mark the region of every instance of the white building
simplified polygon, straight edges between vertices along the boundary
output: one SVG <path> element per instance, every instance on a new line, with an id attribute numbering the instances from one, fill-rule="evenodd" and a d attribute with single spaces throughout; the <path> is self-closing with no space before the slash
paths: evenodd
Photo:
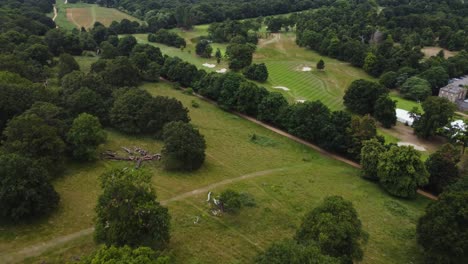
<path id="1" fill-rule="evenodd" d="M 396 111 L 397 121 L 408 125 L 411 126 L 413 125 L 414 120 L 415 119 L 411 117 L 409 111 L 408 111 L 401 109 L 396 109 Z"/>

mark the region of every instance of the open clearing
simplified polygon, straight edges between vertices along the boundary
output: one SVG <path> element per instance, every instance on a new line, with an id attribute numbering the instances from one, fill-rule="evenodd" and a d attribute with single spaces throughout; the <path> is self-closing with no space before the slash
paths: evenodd
<path id="1" fill-rule="evenodd" d="M 176 263 L 251 263 L 256 254 L 274 241 L 291 237 L 300 223 L 302 216 L 328 195 L 340 195 L 353 202 L 362 220 L 364 229 L 369 233 L 369 240 L 365 247 L 365 256 L 362 263 L 416 263 L 421 257 L 415 239 L 415 223 L 429 200 L 421 197 L 411 201 L 395 199 L 385 193 L 376 184 L 360 179 L 358 170 L 346 164 L 326 157 L 300 144 L 222 110 L 193 96 L 186 95 L 164 83 L 156 84 L 146 84 L 142 87 L 153 94 L 175 97 L 189 108 L 192 121 L 207 139 L 207 160 L 199 171 L 192 173 L 165 172 L 159 163 L 145 163 L 145 167 L 153 174 L 153 182 L 160 201 L 166 201 L 172 218 L 172 236 L 169 251 L 173 253 Z M 28 224 L 3 227 L 0 233 L 0 262 L 5 262 L 7 257 L 26 248 L 93 227 L 94 207 L 100 191 L 98 176 L 107 169 L 123 163 L 109 161 L 98 161 L 94 163 L 77 165 L 69 164 L 66 174 L 54 183 L 61 196 L 60 209 L 47 219 Z M 225 188 L 230 188 L 251 193 L 256 199 L 257 207 L 242 209 L 239 215 L 218 217 L 210 216 L 206 201 L 206 192 L 209 188 L 215 195 Z M 73 257 L 89 253 L 95 248 L 91 233 L 87 233 L 46 252 L 41 256 L 28 259 L 25 263 L 62 263 Z M 162 146 L 160 142 L 150 138 L 125 136 L 109 130 L 109 140 L 100 150 L 118 149 L 122 146 L 140 146 L 151 151 L 159 151 Z M 253 134 L 270 139 L 268 144 L 250 141 Z M 200 108 L 190 108 L 192 100 L 198 101 Z M 197 216 L 201 218 L 199 224 L 192 223 Z M 201 192 L 189 193 L 204 187 Z M 174 197 L 179 197 L 177 201 L 173 201 Z"/>
<path id="2" fill-rule="evenodd" d="M 73 4 L 69 3 L 65 4 L 62 0 L 57 0 L 56 6 L 58 13 L 55 21 L 58 26 L 65 29 L 70 30 L 74 28 L 91 28 L 95 22 L 99 22 L 105 25 L 105 26 L 109 26 L 113 21 L 120 21 L 124 19 L 127 19 L 131 21 L 137 21 L 141 23 L 141 21 L 134 17 L 113 8 L 109 8 L 101 7 L 95 4 L 91 4 L 79 3 Z"/>
<path id="3" fill-rule="evenodd" d="M 440 50 L 443 50 L 444 52 L 445 58 L 449 58 L 454 56 L 459 52 L 453 52 L 443 48 L 439 47 L 423 47 L 421 51 L 423 52 L 426 58 L 429 58 L 433 56 L 436 56 Z"/>

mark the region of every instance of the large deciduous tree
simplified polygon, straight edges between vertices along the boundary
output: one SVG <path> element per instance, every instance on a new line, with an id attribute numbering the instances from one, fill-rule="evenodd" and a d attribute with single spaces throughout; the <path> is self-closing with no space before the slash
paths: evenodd
<path id="1" fill-rule="evenodd" d="M 395 196 L 405 198 L 413 198 L 416 194 L 417 189 L 427 184 L 429 175 L 421 159 L 420 153 L 410 146 L 392 146 L 390 150 L 380 155 L 380 160 L 378 164 L 378 173 L 377 173 L 381 186 L 389 193 Z"/>
<path id="2" fill-rule="evenodd" d="M 46 170 L 35 161 L 21 156 L 17 154 L 0 154 L 0 208 L 0 218 L 11 221 L 23 220 L 44 215 L 49 213 L 58 207 L 59 196 L 52 186 L 49 182 Z"/>
<path id="3" fill-rule="evenodd" d="M 57 128 L 48 125 L 44 120 L 35 114 L 26 113 L 12 119 L 8 124 L 3 133 L 5 139 L 3 143 L 3 147 L 7 152 L 14 153 L 33 159 L 37 160 L 50 172 L 54 175 L 61 171 L 63 166 L 65 145 L 63 141 L 58 135 Z"/>
<path id="4" fill-rule="evenodd" d="M 58 67 L 59 71 L 58 73 L 58 77 L 61 78 L 67 74 L 73 72 L 73 71 L 77 71 L 81 70 L 79 65 L 74 58 L 74 57 L 69 54 L 64 53 L 60 55 L 59 60 Z"/>
<path id="5" fill-rule="evenodd" d="M 205 154 L 206 144 L 203 136 L 190 124 L 179 121 L 177 122 L 172 122 L 165 125 L 163 131 L 164 147 L 162 152 L 163 156 L 163 160 L 166 168 L 172 170 L 183 170 L 192 171 L 201 167 L 205 159 Z"/>
<path id="6" fill-rule="evenodd" d="M 378 180 L 377 172 L 378 164 L 380 159 L 380 155 L 386 151 L 386 149 L 380 141 L 375 138 L 367 140 L 362 143 L 361 156 L 361 160 L 360 160 L 362 168 L 361 173 L 361 177 L 372 180 Z"/>
<path id="7" fill-rule="evenodd" d="M 397 118 L 396 113 L 396 101 L 392 100 L 388 95 L 381 95 L 377 100 L 375 104 L 374 111 L 374 117 L 386 128 L 390 128 L 395 125 L 396 125 Z"/>
<path id="8" fill-rule="evenodd" d="M 73 122 L 72 126 L 67 135 L 67 141 L 71 149 L 73 157 L 78 160 L 86 160 L 84 161 L 93 160 L 96 158 L 96 151 L 97 147 L 105 141 L 106 135 L 100 123 L 98 118 L 87 113 L 83 113 L 78 116 Z"/>
<path id="9" fill-rule="evenodd" d="M 453 264 L 466 263 L 468 259 L 468 191 L 464 191 L 454 192 L 450 192 L 442 194 L 437 201 L 432 202 L 426 209 L 425 215 L 420 218 L 417 225 L 417 241 L 424 248 L 425 263 L 434 264 Z"/>
<path id="10" fill-rule="evenodd" d="M 273 124 L 278 124 L 280 120 L 280 114 L 288 105 L 288 103 L 282 94 L 277 92 L 271 92 L 263 98 L 258 106 L 258 113 L 257 118 L 262 121 Z"/>
<path id="11" fill-rule="evenodd" d="M 433 154 L 426 160 L 425 165 L 430 175 L 429 179 L 429 183 L 424 187 L 435 194 L 440 194 L 446 187 L 452 184 L 458 180 L 460 176 L 458 171 L 457 164 L 460 160 L 460 154 L 458 150 L 454 146 L 450 144 L 446 144 Z"/>
<path id="12" fill-rule="evenodd" d="M 408 79 L 407 79 L 400 88 L 400 91 L 402 95 L 406 98 L 411 99 L 417 101 L 423 101 L 428 97 L 431 95 L 431 87 L 429 82 L 424 79 L 417 77 L 412 77 Z"/>
<path id="13" fill-rule="evenodd" d="M 437 130 L 447 125 L 454 114 L 456 107 L 453 103 L 444 98 L 438 97 L 430 97 L 425 101 L 423 102 L 422 107 L 424 111 L 420 118 L 417 119 L 413 125 L 416 133 L 419 137 L 426 138 L 430 137 L 436 134 Z"/>
<path id="14" fill-rule="evenodd" d="M 377 138 L 383 142 L 384 140 L 380 138 L 377 134 L 377 130 L 375 122 L 369 115 L 363 117 L 355 116 L 352 117 L 350 125 L 347 129 L 348 141 L 348 149 L 347 151 L 351 158 L 358 160 L 360 159 L 361 150 L 363 141 L 372 139 L 373 138 Z"/>
<path id="15" fill-rule="evenodd" d="M 337 196 L 332 196 L 324 199 L 322 203 L 307 214 L 295 236 L 296 240 L 300 243 L 305 245 L 316 242 L 322 253 L 331 256 L 339 258 L 342 263 L 351 263 L 355 260 L 359 261 L 363 258 L 363 253 L 361 246 L 363 235 L 362 225 L 357 213 L 351 202 L 347 201 L 341 197 Z"/>
<path id="16" fill-rule="evenodd" d="M 106 173 L 101 176 L 101 185 L 103 189 L 103 193 L 99 196 L 96 208 L 96 216 L 95 238 L 97 242 L 102 242 L 108 245 L 123 246 L 127 245 L 131 247 L 145 246 L 157 249 L 162 249 L 168 244 L 170 237 L 169 231 L 170 223 L 170 218 L 167 208 L 163 207 L 156 199 L 156 195 L 151 183 L 151 175 L 142 169 L 138 170 L 128 169 L 115 169 Z"/>
<path id="17" fill-rule="evenodd" d="M 361 79 L 353 82 L 346 91 L 344 97 L 344 103 L 347 108 L 353 112 L 361 115 L 368 114 L 373 114 L 375 109 L 375 105 L 378 98 L 383 95 L 387 93 L 387 89 L 378 83 Z"/>

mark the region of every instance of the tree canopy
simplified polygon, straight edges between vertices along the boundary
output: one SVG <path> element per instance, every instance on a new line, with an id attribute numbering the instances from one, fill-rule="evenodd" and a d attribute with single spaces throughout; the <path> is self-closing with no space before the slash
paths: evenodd
<path id="1" fill-rule="evenodd" d="M 410 146 L 392 146 L 390 150 L 380 155 L 379 160 L 377 173 L 381 186 L 389 193 L 395 196 L 405 198 L 411 198 L 415 197 L 417 189 L 427 184 L 429 176 L 424 164 L 421 160 L 420 153 Z"/>
<path id="2" fill-rule="evenodd" d="M 324 199 L 322 203 L 307 214 L 306 215 L 300 227 L 296 232 L 295 239 L 300 243 L 304 245 L 315 242 L 318 246 L 323 254 L 339 258 L 342 263 L 352 263 L 353 260 L 361 260 L 363 256 L 363 252 L 361 246 L 363 235 L 362 225 L 354 208 L 351 202 L 347 201 L 341 197 L 337 196 L 331 196 Z"/>
<path id="3" fill-rule="evenodd" d="M 468 258 L 468 193 L 465 188 L 465 191 L 454 192 L 450 192 L 442 194 L 437 201 L 432 202 L 426 209 L 425 215 L 420 218 L 417 225 L 417 241 L 423 247 L 426 263 L 440 264 L 445 263 L 449 264 L 464 263 Z"/>
<path id="4" fill-rule="evenodd" d="M 191 171 L 199 169 L 202 165 L 205 159 L 205 154 L 206 144 L 203 136 L 190 124 L 179 121 L 175 122 L 170 122 L 164 126 L 163 133 L 164 146 L 162 151 L 163 159 L 166 169 L 175 170 L 184 170 Z"/>
<path id="5" fill-rule="evenodd" d="M 170 225 L 170 218 L 167 208 L 161 206 L 156 199 L 156 195 L 151 183 L 151 175 L 142 169 L 137 170 L 129 169 L 114 169 L 101 175 L 101 186 L 104 192 L 99 196 L 96 208 L 96 216 L 95 238 L 97 242 L 102 242 L 109 246 L 123 246 L 127 245 L 131 247 L 145 246 L 157 249 L 162 249 L 168 244 L 170 237 L 169 231 Z"/>
<path id="6" fill-rule="evenodd" d="M 73 157 L 79 160 L 92 160 L 96 158 L 96 150 L 99 145 L 103 143 L 106 139 L 106 134 L 102 128 L 98 118 L 84 112 L 74 119 L 71 129 L 67 132 L 67 141 L 70 145 L 72 152 Z"/>

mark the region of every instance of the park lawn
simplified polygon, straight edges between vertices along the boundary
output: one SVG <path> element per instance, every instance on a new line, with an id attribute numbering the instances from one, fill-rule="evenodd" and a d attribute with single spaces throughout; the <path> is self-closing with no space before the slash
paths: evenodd
<path id="1" fill-rule="evenodd" d="M 189 109 L 192 122 L 205 137 L 207 143 L 206 162 L 199 171 L 191 173 L 168 172 L 163 170 L 159 162 L 145 163 L 144 167 L 153 174 L 153 181 L 159 200 L 163 201 L 182 193 L 225 180 L 260 172 L 261 176 L 242 180 L 212 189 L 216 196 L 224 189 L 231 188 L 252 194 L 256 198 L 257 207 L 242 209 L 239 215 L 218 217 L 211 216 L 206 201 L 206 192 L 167 204 L 172 218 L 172 237 L 168 252 L 173 255 L 176 263 L 251 263 L 258 252 L 268 247 L 271 242 L 292 237 L 304 214 L 319 203 L 325 196 L 340 195 L 352 201 L 362 221 L 364 230 L 370 235 L 365 248 L 364 263 L 418 263 L 421 258 L 415 239 L 415 223 L 429 201 L 421 197 L 411 200 L 393 199 L 374 183 L 360 179 L 358 170 L 343 163 L 327 158 L 304 146 L 218 108 L 193 96 L 183 94 L 166 83 L 144 84 L 142 88 L 154 95 L 176 97 Z M 2 227 L 0 234 L 0 262 L 5 254 L 61 236 L 73 233 L 92 226 L 96 201 L 100 191 L 98 176 L 112 167 L 134 164 L 100 160 L 89 164 L 69 164 L 64 176 L 53 182 L 61 197 L 60 209 L 47 218 L 33 223 Z M 73 257 L 88 253 L 95 248 L 91 235 L 87 235 L 46 252 L 43 256 L 32 258 L 26 262 L 62 263 Z M 161 142 L 148 137 L 132 137 L 108 130 L 108 142 L 100 150 L 117 150 L 124 146 L 139 146 L 158 153 L 162 147 Z M 253 134 L 262 139 L 256 142 L 250 141 Z M 199 108 L 190 107 L 193 100 L 200 104 Z M 200 218 L 199 224 L 194 224 L 196 217 Z"/>
<path id="2" fill-rule="evenodd" d="M 94 56 L 74 56 L 75 59 L 80 66 L 80 71 L 82 71 L 86 73 L 90 72 L 92 64 L 96 62 L 99 58 L 100 57 Z"/>
<path id="3" fill-rule="evenodd" d="M 397 101 L 397 108 L 402 109 L 409 111 L 411 111 L 415 106 L 422 114 L 423 110 L 421 104 L 415 101 L 409 100 L 404 98 L 396 91 L 391 91 L 390 94 L 390 98 L 395 101 Z"/>

